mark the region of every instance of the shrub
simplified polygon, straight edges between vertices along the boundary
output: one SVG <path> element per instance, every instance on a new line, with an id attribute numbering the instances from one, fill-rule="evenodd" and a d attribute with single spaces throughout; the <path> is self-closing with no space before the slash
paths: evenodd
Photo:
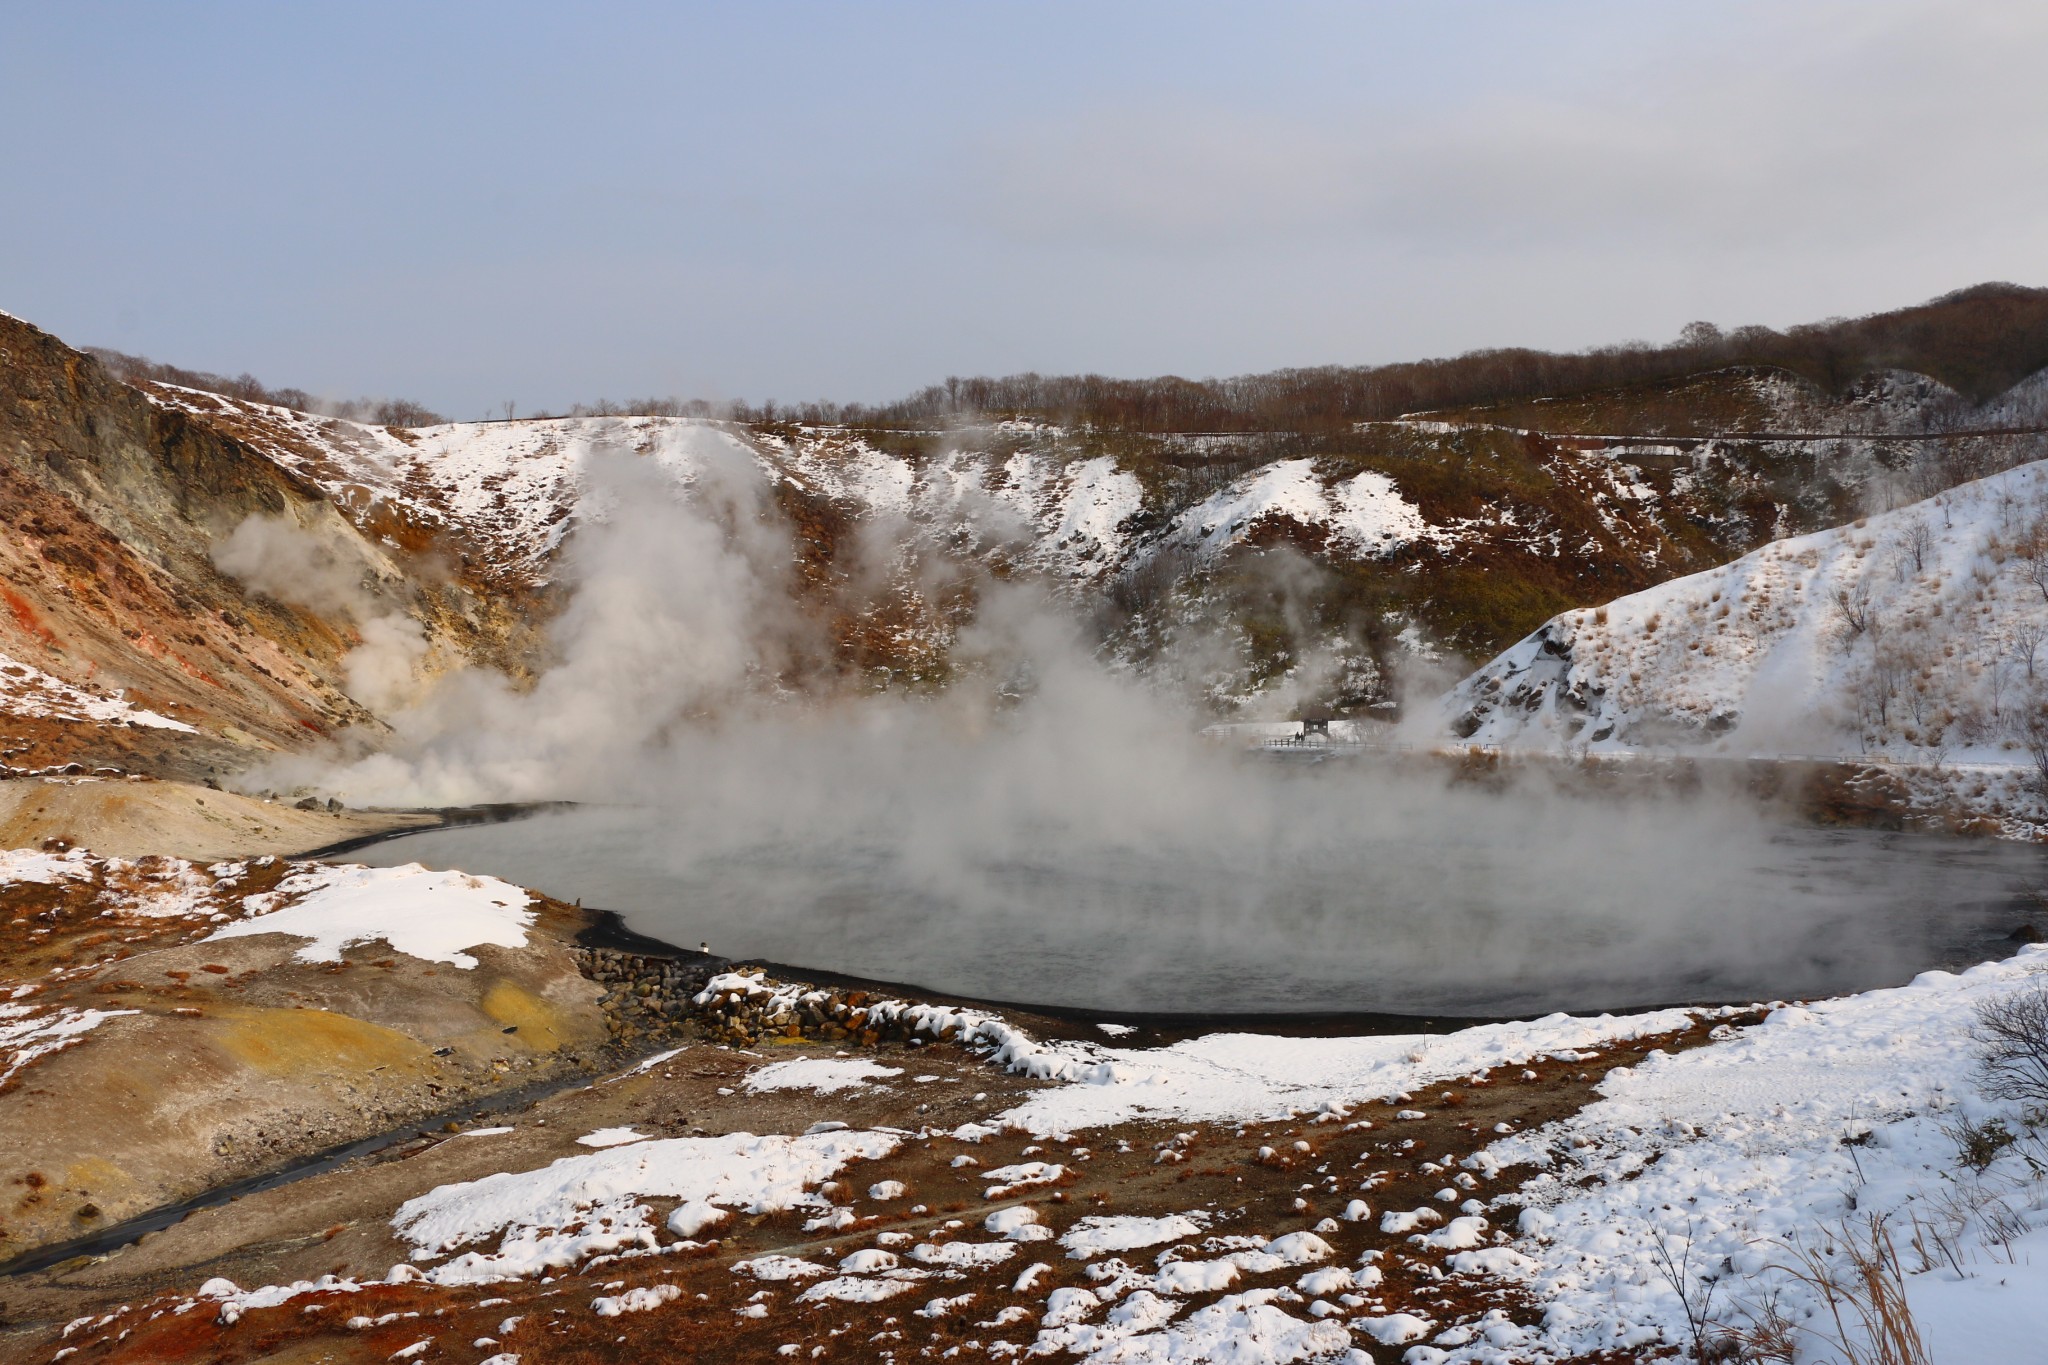
<path id="1" fill-rule="evenodd" d="M 2017 1142 L 2017 1137 L 2001 1119 L 1994 1118 L 1980 1123 L 1966 1119 L 1946 1130 L 1957 1145 L 1959 1159 L 1973 1170 L 1980 1173 L 1987 1169 L 2003 1151 Z"/>
<path id="2" fill-rule="evenodd" d="M 1971 1034 L 1978 1045 L 1978 1073 L 1984 1091 L 1994 1097 L 2016 1101 L 2035 1109 L 2048 1110 L 2048 984 L 2040 984 L 1979 1005 Z"/>

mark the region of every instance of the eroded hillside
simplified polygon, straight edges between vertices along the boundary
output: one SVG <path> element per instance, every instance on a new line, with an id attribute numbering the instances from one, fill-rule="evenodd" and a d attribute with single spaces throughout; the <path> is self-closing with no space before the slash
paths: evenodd
<path id="1" fill-rule="evenodd" d="M 401 546 L 364 532 L 337 512 L 323 490 L 217 427 L 154 403 L 108 376 L 99 363 L 25 323 L 0 315 L 0 604 L 0 696 L 5 696 L 7 763 L 29 769 L 76 761 L 189 774 L 242 767 L 255 755 L 376 720 L 347 690 L 346 656 L 361 643 L 360 622 L 349 610 L 252 591 L 221 570 L 214 557 L 223 538 L 250 517 L 286 521 L 349 573 L 367 599 L 383 599 L 419 625 L 423 639 L 459 651 L 488 635 L 478 625 L 507 609 L 449 578 L 422 572 Z"/>

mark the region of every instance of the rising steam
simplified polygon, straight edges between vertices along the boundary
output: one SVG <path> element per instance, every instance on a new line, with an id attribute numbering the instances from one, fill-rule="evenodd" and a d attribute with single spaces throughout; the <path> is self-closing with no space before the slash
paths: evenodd
<path id="1" fill-rule="evenodd" d="M 1759 972 L 1884 965 L 1895 945 L 1843 934 L 1840 899 L 1815 898 L 1748 803 L 1727 797 L 1603 799 L 1533 781 L 1506 792 L 1455 783 L 1438 764 L 1333 763 L 1307 773 L 1254 762 L 1196 738 L 1201 718 L 1163 689 L 1099 663 L 1071 611 L 1031 584 L 980 583 L 978 613 L 950 649 L 956 682 L 935 696 L 792 693 L 777 680 L 819 640 L 791 593 L 792 542 L 750 461 L 704 450 L 687 482 L 632 456 L 593 460 L 583 518 L 561 565 L 572 595 L 549 635 L 552 656 L 529 689 L 479 669 L 447 675 L 424 699 L 389 714 L 392 742 L 364 757 L 281 760 L 257 782 L 314 785 L 357 803 L 445 804 L 570 798 L 606 808 L 396 844 L 391 858 L 437 858 L 629 911 L 638 926 L 670 938 L 998 996 L 1187 1008 L 1221 991 L 1242 1006 L 1498 1010 L 1735 994 L 1758 989 Z"/>
<path id="2" fill-rule="evenodd" d="M 425 633 L 416 620 L 380 596 L 374 571 L 340 536 L 322 536 L 286 516 L 258 515 L 248 517 L 212 548 L 212 561 L 222 572 L 265 596 L 354 624 L 360 640 L 344 661 L 346 691 L 372 711 L 390 711 L 409 705 L 418 695 L 418 672 L 429 651 Z"/>

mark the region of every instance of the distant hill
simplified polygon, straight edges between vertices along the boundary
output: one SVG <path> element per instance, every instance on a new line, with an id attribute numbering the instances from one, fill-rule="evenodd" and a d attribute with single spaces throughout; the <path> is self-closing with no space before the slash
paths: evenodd
<path id="1" fill-rule="evenodd" d="M 1115 379 L 1097 375 L 952 378 L 899 402 L 877 406 L 805 405 L 781 412 L 786 420 L 914 427 L 957 416 L 1028 417 L 1063 425 L 1146 432 L 1324 430 L 1444 408 L 1464 409 L 1650 385 L 1732 365 L 1782 370 L 1837 398 L 1870 373 L 1901 371 L 1924 375 L 1955 393 L 1963 405 L 1984 403 L 2048 365 L 2048 289 L 1987 282 L 1909 308 L 1788 328 L 1689 326 L 1680 342 L 1662 347 L 1636 343 L 1563 354 L 1515 347 L 1481 350 L 1456 357 L 1374 366 L 1289 369 L 1225 379 Z"/>

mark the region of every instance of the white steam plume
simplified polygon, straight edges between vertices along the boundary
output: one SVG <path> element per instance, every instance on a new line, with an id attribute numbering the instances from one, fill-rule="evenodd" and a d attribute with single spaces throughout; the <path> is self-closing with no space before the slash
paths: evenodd
<path id="1" fill-rule="evenodd" d="M 250 589 L 281 602 L 303 607 L 323 616 L 344 618 L 356 626 L 360 641 L 343 662 L 347 694 L 375 713 L 407 705 L 417 694 L 419 670 L 430 649 L 419 622 L 380 598 L 373 569 L 336 534 L 322 535 L 285 515 L 251 514 L 211 549 L 214 566 Z"/>
<path id="2" fill-rule="evenodd" d="M 673 475 L 627 455 L 592 463 L 589 510 L 567 547 L 561 573 L 573 596 L 550 630 L 551 659 L 528 691 L 481 671 L 449 675 L 422 704 L 396 714 L 388 751 L 353 761 L 271 768 L 264 781 L 314 783 L 357 802 L 445 804 L 571 798 L 607 808 L 400 842 L 389 855 L 447 859 L 632 912 L 639 927 L 671 937 L 902 979 L 937 972 L 940 984 L 990 995 L 1186 1000 L 1209 988 L 1287 1006 L 1297 988 L 1360 1008 L 1443 1008 L 1446 1001 L 1552 1002 L 1567 984 L 1579 1000 L 1652 999 L 1743 990 L 1743 970 L 1883 954 L 1885 942 L 1843 933 L 1839 902 L 1812 896 L 1775 871 L 1766 822 L 1742 799 L 1658 797 L 1637 789 L 1618 801 L 1533 781 L 1503 792 L 1455 784 L 1433 764 L 1334 763 L 1305 774 L 1245 760 L 1195 739 L 1198 717 L 1142 682 L 1100 666 L 1070 613 L 1030 584 L 982 582 L 976 619 L 951 646 L 954 684 L 934 697 L 793 694 L 780 688 L 791 660 L 817 651 L 789 582 L 794 548 L 750 460 L 704 456 L 684 492 Z"/>

